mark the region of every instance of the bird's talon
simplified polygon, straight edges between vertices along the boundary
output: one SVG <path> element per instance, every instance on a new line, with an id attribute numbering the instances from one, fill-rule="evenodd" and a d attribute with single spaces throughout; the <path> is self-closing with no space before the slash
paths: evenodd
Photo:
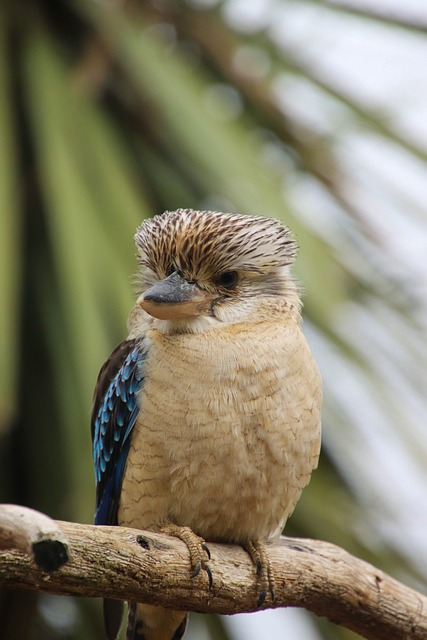
<path id="1" fill-rule="evenodd" d="M 208 578 L 209 588 L 211 591 L 213 583 L 213 577 L 212 572 L 207 563 L 211 556 L 210 551 L 203 538 L 194 533 L 189 527 L 179 526 L 172 523 L 166 523 L 161 529 L 162 532 L 175 537 L 181 540 L 186 544 L 190 557 L 190 562 L 192 570 L 191 578 L 197 578 L 202 568 L 206 573 Z"/>
<path id="2" fill-rule="evenodd" d="M 201 561 L 198 561 L 194 568 L 193 572 L 191 577 L 193 578 L 197 577 L 197 576 L 199 573 L 202 565 Z"/>
<path id="3" fill-rule="evenodd" d="M 209 561 L 211 559 L 211 555 L 210 551 L 208 547 L 204 542 L 202 545 L 201 545 L 207 556 Z"/>
<path id="4" fill-rule="evenodd" d="M 246 550 L 255 566 L 256 573 L 258 578 L 258 582 L 260 586 L 260 591 L 257 604 L 257 608 L 261 607 L 265 600 L 269 590 L 273 603 L 275 600 L 275 586 L 274 575 L 267 552 L 265 547 L 265 543 L 259 540 L 254 540 L 246 543 L 243 547 Z"/>
<path id="5" fill-rule="evenodd" d="M 266 588 L 263 588 L 260 593 L 257 603 L 257 608 L 260 608 L 263 604 L 266 598 L 267 592 Z"/>
<path id="6" fill-rule="evenodd" d="M 204 567 L 208 577 L 209 586 L 209 590 L 212 590 L 213 582 L 213 577 L 212 572 L 209 566 L 206 564 Z"/>

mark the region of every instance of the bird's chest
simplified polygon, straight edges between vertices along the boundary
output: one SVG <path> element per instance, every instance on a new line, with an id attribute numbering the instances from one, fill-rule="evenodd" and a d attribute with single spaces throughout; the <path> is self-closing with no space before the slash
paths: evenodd
<path id="1" fill-rule="evenodd" d="M 139 517 L 138 526 L 157 526 L 155 521 L 170 520 L 180 525 L 187 525 L 208 539 L 237 537 L 253 537 L 262 524 L 266 536 L 277 525 L 292 498 L 286 497 L 287 487 L 295 484 L 295 477 L 310 457 L 311 444 L 298 437 L 301 419 L 296 387 L 297 364 L 290 362 L 294 356 L 294 346 L 289 350 L 283 335 L 267 335 L 261 342 L 248 332 L 239 332 L 227 337 L 219 335 L 205 336 L 179 336 L 179 340 L 161 338 L 153 343 L 147 366 L 147 372 L 140 398 L 141 412 L 133 437 L 123 488 L 125 503 L 127 494 L 138 500 Z"/>

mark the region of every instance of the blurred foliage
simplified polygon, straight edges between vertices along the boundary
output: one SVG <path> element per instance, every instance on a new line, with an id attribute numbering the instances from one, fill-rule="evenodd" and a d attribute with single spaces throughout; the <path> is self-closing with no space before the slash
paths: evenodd
<path id="1" fill-rule="evenodd" d="M 2 257 L 0 323 L 0 500 L 30 505 L 58 518 L 92 522 L 94 493 L 89 426 L 91 395 L 99 367 L 112 348 L 126 334 L 125 320 L 132 303 L 131 275 L 135 270 L 133 234 L 143 218 L 176 207 L 207 208 L 266 214 L 283 219 L 297 235 L 301 250 L 296 271 L 306 290 L 305 313 L 310 330 L 329 353 L 337 353 L 373 385 L 376 373 L 353 339 L 337 328 L 336 317 L 348 300 L 360 301 L 379 294 L 401 320 L 415 327 L 416 319 L 406 317 L 396 289 L 400 285 L 386 274 L 367 275 L 369 260 L 358 247 L 337 246 L 299 212 L 287 189 L 298 175 L 317 187 L 345 221 L 371 244 L 376 242 L 346 188 L 333 134 L 326 136 L 279 105 L 271 86 L 280 77 L 302 78 L 340 106 L 359 128 L 365 126 L 425 163 L 426 153 L 356 97 L 348 95 L 290 51 L 282 51 L 263 29 L 236 30 L 226 18 L 225 3 L 202 3 L 166 0 L 123 2 L 4 0 L 0 7 L 0 249 Z M 360 522 L 369 521 L 340 449 L 334 449 L 333 437 L 348 418 L 333 397 L 325 411 L 327 437 L 319 471 L 305 493 L 287 530 L 290 535 L 306 535 L 330 540 L 396 574 L 415 580 L 415 569 L 389 541 L 371 543 L 373 528 L 362 530 Z M 6 593 L 0 601 L 2 638 L 18 640 L 101 638 L 100 615 L 93 603 Z M 311 2 L 321 8 L 422 33 L 420 25 L 336 3 Z M 348 639 L 355 636 L 324 621 L 319 621 L 319 637 Z M 212 619 L 206 628 L 207 638 L 226 637 L 226 626 Z"/>

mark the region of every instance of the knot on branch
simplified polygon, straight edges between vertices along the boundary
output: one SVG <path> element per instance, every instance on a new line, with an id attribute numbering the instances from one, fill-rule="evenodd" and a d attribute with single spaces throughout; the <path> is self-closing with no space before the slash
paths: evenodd
<path id="1" fill-rule="evenodd" d="M 68 543 L 62 531 L 55 521 L 43 514 L 32 509 L 16 505 L 7 505 L 0 505 L 0 549 L 14 549 L 32 556 L 35 563 L 41 570 L 49 573 L 57 570 L 69 561 Z"/>

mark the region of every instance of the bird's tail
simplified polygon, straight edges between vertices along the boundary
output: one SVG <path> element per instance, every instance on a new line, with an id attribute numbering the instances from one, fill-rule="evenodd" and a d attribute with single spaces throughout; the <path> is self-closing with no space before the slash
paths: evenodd
<path id="1" fill-rule="evenodd" d="M 160 607 L 130 602 L 129 607 L 128 623 L 126 636 L 126 640 L 180 640 L 183 636 L 186 629 L 188 614 L 184 612 L 167 610 Z"/>
<path id="2" fill-rule="evenodd" d="M 124 604 L 122 601 L 110 599 L 104 599 L 103 604 L 104 618 L 104 622 L 106 634 L 106 640 L 117 640 L 122 622 Z"/>

